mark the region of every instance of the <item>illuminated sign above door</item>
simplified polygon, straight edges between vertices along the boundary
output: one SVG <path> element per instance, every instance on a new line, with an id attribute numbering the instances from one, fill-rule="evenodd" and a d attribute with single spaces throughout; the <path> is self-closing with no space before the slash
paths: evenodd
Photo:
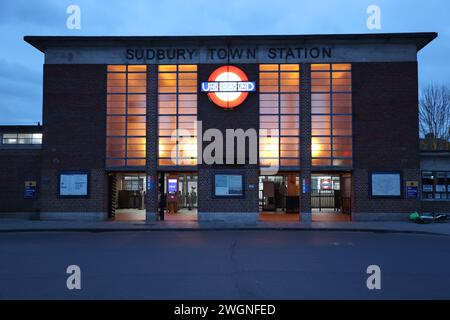
<path id="1" fill-rule="evenodd" d="M 249 80 L 244 71 L 237 67 L 233 66 L 223 66 L 216 69 L 210 76 L 207 82 L 201 82 L 201 92 L 207 92 L 210 100 L 217 105 L 225 109 L 232 109 L 242 104 L 248 96 L 249 92 L 253 92 L 256 90 L 256 86 L 255 82 L 247 81 Z"/>

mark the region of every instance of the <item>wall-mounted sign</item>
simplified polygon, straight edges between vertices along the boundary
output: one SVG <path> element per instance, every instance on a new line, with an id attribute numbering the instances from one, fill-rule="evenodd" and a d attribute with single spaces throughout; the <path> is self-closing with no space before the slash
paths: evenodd
<path id="1" fill-rule="evenodd" d="M 304 178 L 302 180 L 302 193 L 304 194 L 308 194 L 310 191 L 311 182 L 310 179 Z"/>
<path id="2" fill-rule="evenodd" d="M 321 189 L 324 190 L 331 190 L 332 188 L 332 184 L 330 179 L 323 179 L 325 180 L 321 180 Z"/>
<path id="3" fill-rule="evenodd" d="M 25 182 L 24 191 L 24 198 L 27 199 L 32 199 L 36 198 L 36 187 L 37 185 L 36 181 L 27 181 Z"/>
<path id="4" fill-rule="evenodd" d="M 223 66 L 216 69 L 210 76 L 207 82 L 201 82 L 201 92 L 207 92 L 210 100 L 217 105 L 226 109 L 232 109 L 238 106 L 244 102 L 250 92 L 254 92 L 256 90 L 256 86 L 255 82 L 247 81 L 249 80 L 246 74 L 240 68 L 233 66 Z"/>
<path id="5" fill-rule="evenodd" d="M 60 197 L 88 197 L 88 173 L 61 173 L 60 175 L 59 192 Z"/>
<path id="6" fill-rule="evenodd" d="M 333 58 L 336 47 L 326 46 L 304 46 L 290 45 L 273 47 L 257 45 L 257 47 L 253 46 L 220 47 L 161 47 L 145 48 L 139 47 L 125 48 L 125 57 L 128 62 L 134 62 L 138 61 L 141 63 L 146 62 L 150 63 L 159 62 L 184 63 L 188 62 L 197 64 L 201 61 L 204 63 L 224 63 L 227 61 L 253 63 L 263 62 L 264 61 L 269 62 L 294 63 L 309 61 L 313 62 L 332 59 Z M 342 52 L 348 55 L 353 50 L 343 49 Z"/>
<path id="7" fill-rule="evenodd" d="M 418 189 L 419 185 L 418 181 L 407 181 L 406 186 L 406 198 L 409 199 L 418 199 L 419 197 Z"/>

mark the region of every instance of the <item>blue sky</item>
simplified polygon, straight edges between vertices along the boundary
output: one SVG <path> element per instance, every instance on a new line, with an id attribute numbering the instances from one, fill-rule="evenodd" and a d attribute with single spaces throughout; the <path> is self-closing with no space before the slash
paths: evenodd
<path id="1" fill-rule="evenodd" d="M 366 26 L 367 15 L 366 8 L 373 4 L 381 7 L 382 29 L 375 32 L 415 32 L 432 31 L 439 32 L 439 37 L 419 54 L 419 75 L 421 88 L 430 82 L 450 85 L 450 66 L 446 57 L 450 56 L 450 0 L 409 1 L 399 0 L 308 0 L 277 1 L 271 0 L 227 0 L 223 1 L 185 0 L 156 1 L 132 0 L 123 1 L 83 0 L 44 0 L 38 1 L 18 0 L 10 1 L 0 0 L 0 37 L 2 41 L 0 56 L 0 124 L 31 124 L 42 120 L 42 74 L 43 54 L 23 41 L 25 35 L 186 35 L 245 34 L 312 34 L 335 33 L 370 33 Z M 75 4 L 81 7 L 81 30 L 70 30 L 66 28 L 67 6 Z"/>

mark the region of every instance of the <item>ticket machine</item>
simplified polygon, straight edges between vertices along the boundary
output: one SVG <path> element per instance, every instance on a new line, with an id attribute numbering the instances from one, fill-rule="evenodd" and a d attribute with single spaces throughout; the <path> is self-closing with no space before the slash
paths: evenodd
<path id="1" fill-rule="evenodd" d="M 168 176 L 167 181 L 167 205 L 168 213 L 177 213 L 178 211 L 179 198 L 178 185 L 179 185 L 178 180 L 178 176 Z"/>

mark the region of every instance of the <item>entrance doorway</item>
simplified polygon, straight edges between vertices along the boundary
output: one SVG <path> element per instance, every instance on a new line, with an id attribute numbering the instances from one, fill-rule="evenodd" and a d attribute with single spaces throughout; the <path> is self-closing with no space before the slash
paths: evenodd
<path id="1" fill-rule="evenodd" d="M 261 221 L 299 221 L 299 197 L 300 193 L 299 186 L 299 175 L 296 173 L 286 173 L 274 176 L 259 176 L 259 196 L 260 218 Z"/>
<path id="2" fill-rule="evenodd" d="M 111 173 L 108 178 L 109 182 L 109 216 L 117 221 L 146 221 L 145 198 L 145 192 L 147 183 L 145 173 Z"/>
<path id="3" fill-rule="evenodd" d="M 198 177 L 197 173 L 164 172 L 166 173 L 160 173 L 164 181 L 162 190 L 160 191 L 159 200 L 159 206 L 164 212 L 164 220 L 173 221 L 197 221 L 198 187 Z"/>
<path id="4" fill-rule="evenodd" d="M 351 221 L 351 175 L 348 173 L 318 173 L 316 174 L 312 174 L 311 185 L 311 199 L 312 217 L 313 221 Z"/>

